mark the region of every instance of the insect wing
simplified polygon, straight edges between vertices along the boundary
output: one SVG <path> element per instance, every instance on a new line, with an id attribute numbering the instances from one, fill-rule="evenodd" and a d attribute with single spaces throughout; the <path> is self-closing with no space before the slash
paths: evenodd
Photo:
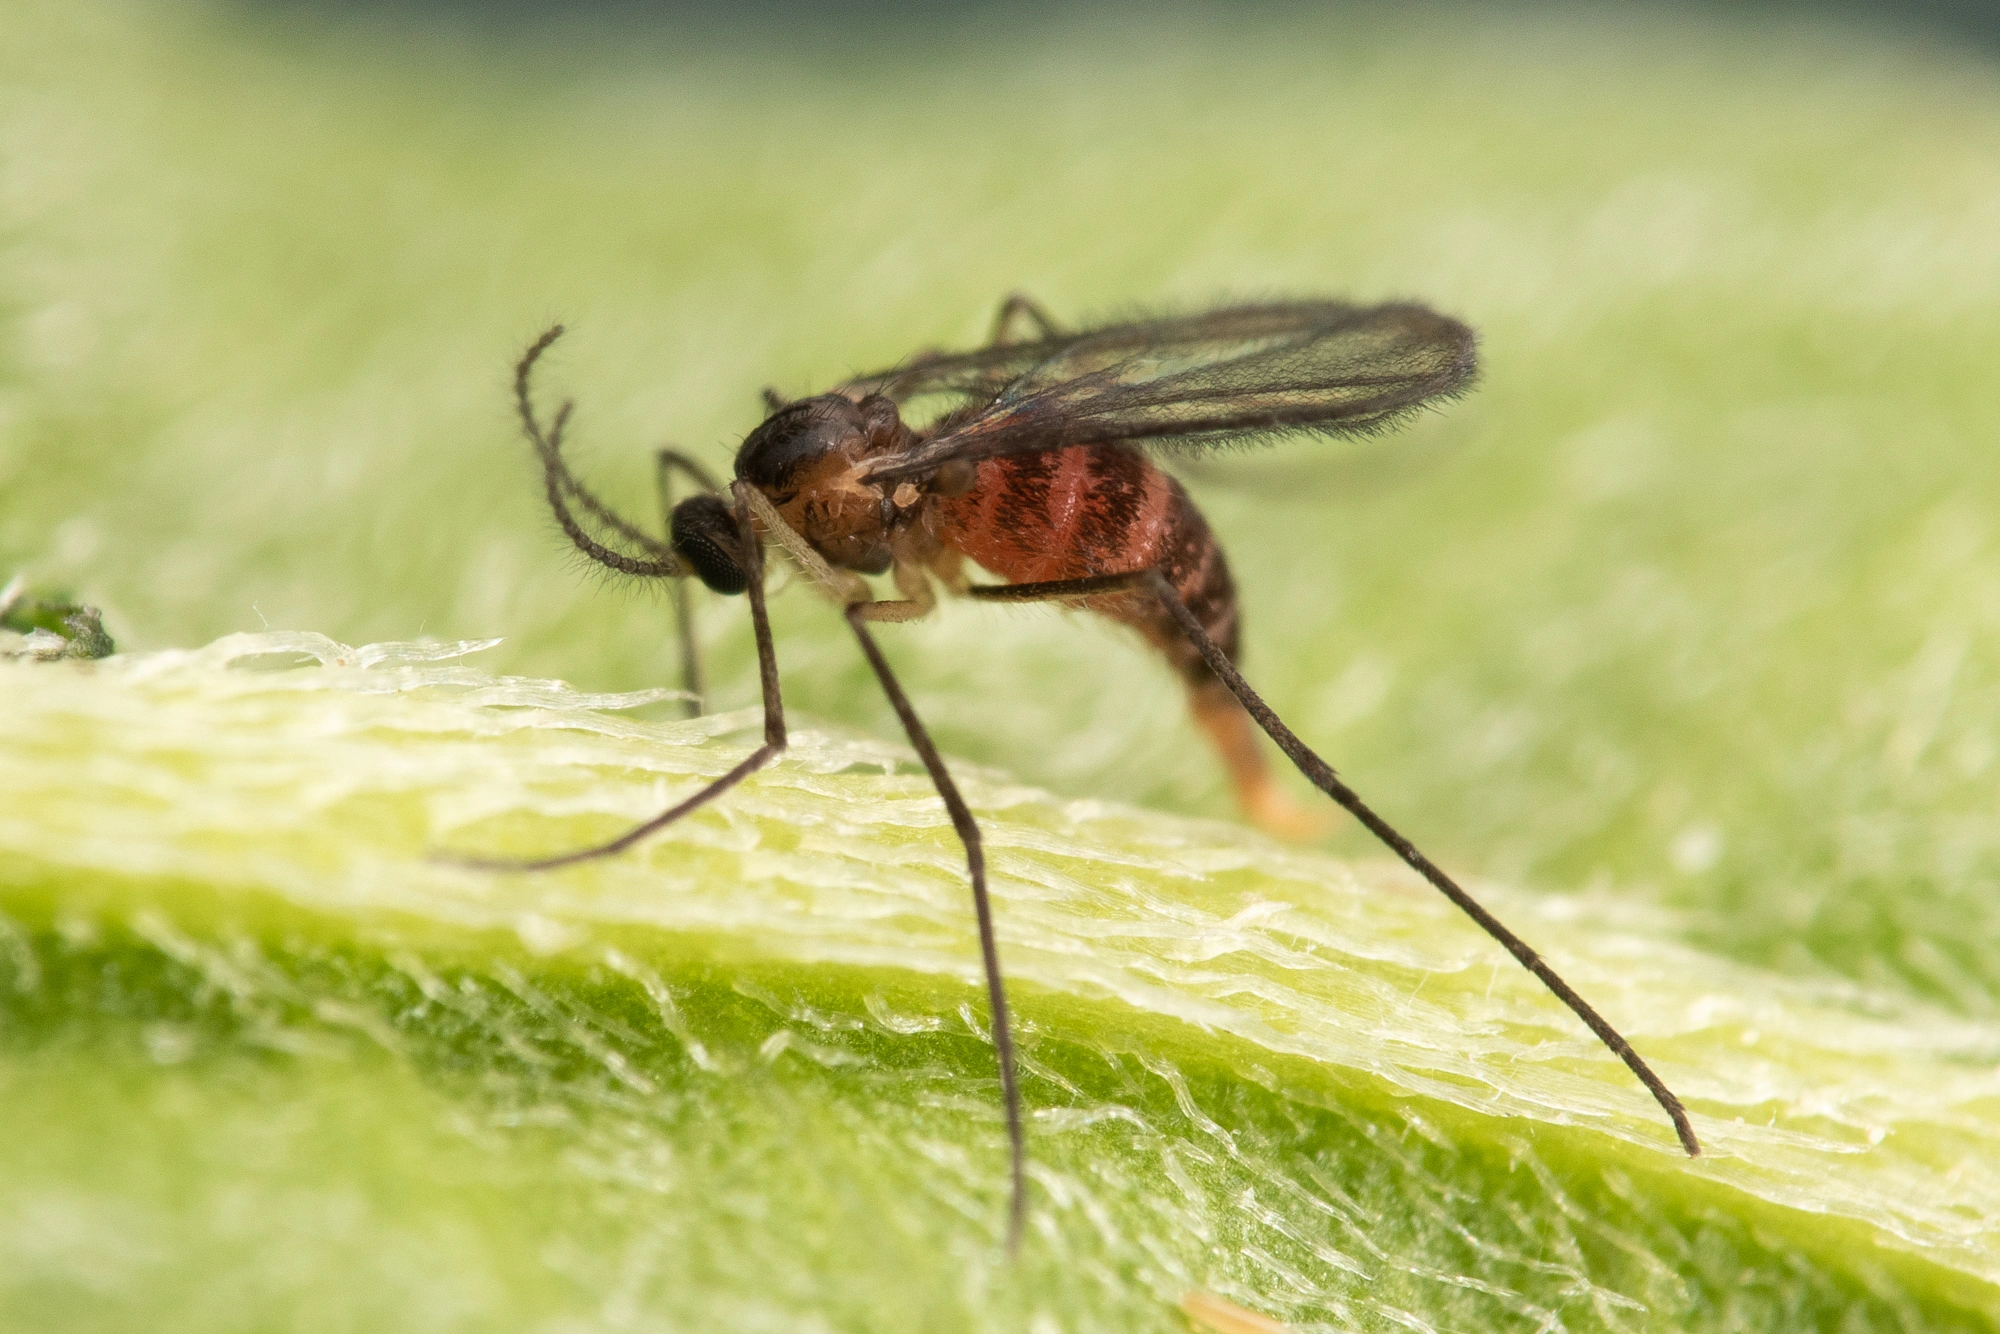
<path id="1" fill-rule="evenodd" d="M 886 478 L 923 474 L 945 463 L 1116 441 L 1152 441 L 1190 449 L 1288 431 L 1325 434 L 1364 433 L 1427 401 L 1462 391 L 1474 372 L 1474 339 L 1466 326 L 1415 304 L 1356 307 L 1335 302 L 1227 308 L 1184 319 L 1116 326 L 1063 339 L 988 350 L 996 360 L 982 363 L 980 353 L 945 359 L 922 393 L 947 384 L 969 394 L 992 382 L 977 379 L 1014 353 L 1018 375 L 992 392 L 991 402 L 919 448 L 870 470 Z"/>
<path id="2" fill-rule="evenodd" d="M 1116 324 L 1030 341 L 995 345 L 961 353 L 926 355 L 900 366 L 850 380 L 838 388 L 853 398 L 876 392 L 902 402 L 935 394 L 954 394 L 992 398 L 1026 376 L 1032 384 L 1053 384 L 1125 360 L 1143 351 L 1180 348 L 1193 351 L 1250 339 L 1296 333 L 1357 310 L 1345 303 L 1288 303 L 1219 309 L 1190 316 Z"/>
<path id="3" fill-rule="evenodd" d="M 983 401 L 995 397 L 1011 383 L 1090 335 L 1076 335 L 1032 342 L 998 345 L 965 353 L 923 356 L 899 367 L 850 380 L 839 386 L 837 391 L 857 399 L 869 394 L 882 394 L 901 403 L 931 395 L 951 394 Z"/>

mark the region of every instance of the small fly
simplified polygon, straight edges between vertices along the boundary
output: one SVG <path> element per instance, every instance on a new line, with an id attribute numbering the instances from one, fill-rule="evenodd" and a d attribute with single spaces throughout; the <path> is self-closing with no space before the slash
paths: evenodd
<path id="1" fill-rule="evenodd" d="M 779 545 L 837 604 L 936 788 L 966 853 L 1011 1150 L 1010 1249 L 1018 1244 L 1025 1216 L 1025 1148 L 1017 1066 L 978 826 L 869 628 L 929 615 L 939 590 L 991 602 L 1055 602 L 1092 611 L 1135 629 L 1185 682 L 1194 718 L 1217 747 L 1247 818 L 1284 832 L 1308 822 L 1275 788 L 1254 729 L 1261 729 L 1300 771 L 1485 930 L 1580 1018 L 1659 1101 L 1689 1156 L 1701 1150 L 1683 1105 L 1624 1038 L 1529 947 L 1372 809 L 1287 727 L 1238 672 L 1241 623 L 1236 589 L 1216 537 L 1181 485 L 1156 465 L 1148 450 L 1195 452 L 1294 434 L 1334 436 L 1373 432 L 1466 389 L 1475 373 L 1475 337 L 1466 325 L 1419 305 L 1308 301 L 1228 306 L 1190 315 L 1065 331 L 1018 294 L 1002 304 L 987 346 L 958 354 L 928 353 L 798 401 L 765 391 L 768 415 L 741 444 L 727 488 L 678 451 L 661 451 L 658 472 L 670 530 L 664 543 L 611 510 L 568 467 L 561 455 L 571 402 L 543 424 L 529 393 L 535 364 L 564 330 L 552 327 L 521 358 L 514 377 L 518 414 L 544 468 L 547 501 L 568 538 L 591 560 L 626 575 L 672 579 L 686 684 L 696 699 L 701 688 L 683 581 L 691 575 L 718 594 L 747 594 L 761 672 L 764 742 L 724 776 L 611 842 L 535 861 L 481 864 L 540 870 L 618 853 L 713 800 L 783 752 L 788 740 L 764 590 L 764 545 Z M 907 404 L 942 398 L 945 410 L 920 426 L 904 420 Z M 864 576 L 885 574 L 900 596 L 878 601 Z M 671 478 L 689 477 L 700 490 L 673 504 Z M 973 582 L 970 566 L 1005 582 Z"/>

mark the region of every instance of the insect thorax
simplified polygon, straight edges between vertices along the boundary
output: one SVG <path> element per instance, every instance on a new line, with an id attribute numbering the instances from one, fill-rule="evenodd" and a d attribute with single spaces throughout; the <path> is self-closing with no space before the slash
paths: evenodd
<path id="1" fill-rule="evenodd" d="M 914 442 L 892 401 L 875 394 L 857 401 L 836 393 L 799 400 L 781 407 L 749 434 L 736 456 L 735 475 L 757 486 L 795 530 L 833 565 L 866 573 L 882 573 L 891 562 L 890 534 L 897 510 L 884 486 L 863 479 L 860 468 L 869 459 Z"/>

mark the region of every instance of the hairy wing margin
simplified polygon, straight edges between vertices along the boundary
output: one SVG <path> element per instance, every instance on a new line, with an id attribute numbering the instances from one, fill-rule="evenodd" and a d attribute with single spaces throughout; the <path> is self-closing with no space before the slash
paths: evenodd
<path id="1" fill-rule="evenodd" d="M 946 463 L 1125 440 L 1191 450 L 1290 433 L 1336 435 L 1375 431 L 1424 404 L 1463 393 L 1476 371 L 1476 341 L 1469 327 L 1420 305 L 1401 303 L 1366 307 L 1319 302 L 1226 308 L 1180 319 L 1114 326 L 1069 337 L 940 359 L 921 392 L 935 392 L 948 381 L 989 400 L 907 455 L 883 459 L 869 472 L 884 479 L 926 473 Z M 1014 377 L 1003 384 L 976 379 L 1003 362 Z M 928 366 L 919 363 L 904 374 L 923 375 Z"/>

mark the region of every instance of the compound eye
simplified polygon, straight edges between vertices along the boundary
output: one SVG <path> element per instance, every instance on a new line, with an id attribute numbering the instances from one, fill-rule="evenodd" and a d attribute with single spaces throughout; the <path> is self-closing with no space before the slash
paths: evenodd
<path id="1" fill-rule="evenodd" d="M 672 512 L 670 534 L 672 547 L 710 590 L 727 595 L 742 594 L 748 586 L 748 576 L 741 559 L 741 536 L 730 508 L 716 495 L 698 495 L 679 502 Z"/>

